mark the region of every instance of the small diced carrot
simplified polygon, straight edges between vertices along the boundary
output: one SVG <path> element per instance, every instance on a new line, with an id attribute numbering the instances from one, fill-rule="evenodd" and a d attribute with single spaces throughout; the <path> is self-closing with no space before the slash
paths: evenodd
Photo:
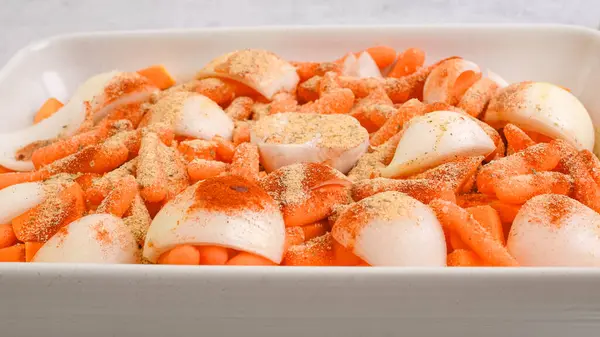
<path id="1" fill-rule="evenodd" d="M 149 67 L 137 71 L 139 72 L 137 73 L 147 78 L 153 84 L 157 87 L 162 90 L 166 89 L 174 85 L 175 81 L 163 65 L 153 65 Z"/>
<path id="2" fill-rule="evenodd" d="M 55 98 L 48 98 L 44 103 L 39 109 L 36 113 L 34 117 L 34 125 L 45 119 L 51 116 L 63 107 L 63 103 Z"/>
<path id="3" fill-rule="evenodd" d="M 465 249 L 458 249 L 447 255 L 447 265 L 450 267 L 474 267 L 483 266 L 483 263 L 477 254 L 469 250 Z"/>

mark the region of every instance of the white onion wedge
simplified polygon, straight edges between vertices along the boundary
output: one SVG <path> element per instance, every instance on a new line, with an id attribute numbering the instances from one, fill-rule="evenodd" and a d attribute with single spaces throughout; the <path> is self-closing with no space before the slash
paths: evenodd
<path id="1" fill-rule="evenodd" d="M 481 77 L 481 72 L 477 64 L 460 58 L 454 58 L 442 62 L 431 71 L 425 82 L 423 89 L 423 103 L 443 102 L 454 106 L 461 97 L 457 96 L 463 93 L 455 91 L 455 85 L 459 78 L 464 78 L 466 83 L 472 84 Z M 466 90 L 468 88 L 462 88 Z"/>
<path id="2" fill-rule="evenodd" d="M 508 86 L 509 84 L 506 80 L 496 73 L 493 72 L 489 69 L 487 69 L 486 72 L 488 78 L 493 81 L 498 85 L 498 88 L 504 88 Z"/>
<path id="3" fill-rule="evenodd" d="M 443 230 L 434 212 L 427 206 L 417 200 L 399 192 L 383 192 L 366 198 L 348 207 L 337 219 L 332 229 L 332 236 L 339 244 L 351 250 L 354 254 L 372 266 L 446 266 L 446 245 Z"/>
<path id="4" fill-rule="evenodd" d="M 532 198 L 521 207 L 512 225 L 507 242 L 507 247 L 512 256 L 523 266 L 559 266 L 582 267 L 600 267 L 600 215 L 593 210 L 575 200 L 563 195 L 546 194 Z"/>
<path id="5" fill-rule="evenodd" d="M 150 120 L 150 124 L 161 123 L 166 123 L 174 126 L 175 134 L 179 136 L 185 136 L 209 140 L 218 135 L 226 139 L 231 140 L 234 124 L 230 117 L 226 114 L 220 106 L 206 96 L 197 93 L 187 92 L 173 92 L 157 101 L 149 110 L 151 114 Z"/>
<path id="6" fill-rule="evenodd" d="M 352 53 L 348 53 L 344 58 L 343 60 L 342 75 L 356 77 L 358 73 L 358 60 L 356 56 Z"/>
<path id="7" fill-rule="evenodd" d="M 139 249 L 133 235 L 121 219 L 109 214 L 92 214 L 79 219 L 62 228 L 43 245 L 33 258 L 33 262 L 69 262 L 115 264 L 130 264 L 139 263 L 140 257 Z"/>
<path id="8" fill-rule="evenodd" d="M 90 78 L 80 86 L 72 97 L 64 106 L 51 116 L 34 125 L 13 132 L 0 135 L 0 165 L 16 171 L 29 171 L 34 169 L 33 163 L 29 160 L 18 160 L 15 155 L 19 149 L 35 142 L 53 139 L 60 136 L 69 136 L 76 132 L 85 120 L 86 114 L 86 102 L 90 103 L 91 113 L 97 118 L 102 117 L 120 105 L 147 100 L 157 89 L 144 78 L 134 73 L 125 73 L 113 71 L 96 75 Z M 126 86 L 128 90 L 123 91 Z"/>
<path id="9" fill-rule="evenodd" d="M 592 151 L 594 147 L 594 129 L 591 118 L 582 103 L 571 93 L 553 84 L 541 82 L 522 82 L 513 84 L 503 89 L 491 100 L 484 117 L 484 121 L 494 127 L 499 128 L 508 123 L 514 124 L 526 131 L 533 131 L 549 137 L 563 139 L 580 150 L 585 149 Z"/>
<path id="10" fill-rule="evenodd" d="M 252 88 L 267 98 L 272 99 L 275 94 L 279 92 L 293 92 L 299 82 L 299 78 L 295 67 L 272 52 L 256 49 L 248 49 L 232 52 L 215 58 L 196 74 L 196 78 L 200 79 L 208 77 L 217 77 L 226 78 L 238 81 Z"/>
<path id="11" fill-rule="evenodd" d="M 382 176 L 387 178 L 407 176 L 441 164 L 460 156 L 486 156 L 495 150 L 495 145 L 493 141 L 471 116 L 451 111 L 435 111 L 412 119 L 406 127 L 397 147 L 393 158 L 390 164 L 381 170 Z"/>
<path id="12" fill-rule="evenodd" d="M 281 167 L 297 163 L 303 163 L 312 162 L 316 163 L 325 162 L 343 173 L 347 173 L 367 150 L 369 143 L 369 136 L 367 130 L 363 128 L 357 120 L 350 116 L 341 114 L 326 115 L 322 114 L 296 113 L 280 113 L 262 118 L 254 124 L 251 130 L 251 142 L 258 145 L 261 156 L 261 161 L 267 172 L 273 171 Z"/>
<path id="13" fill-rule="evenodd" d="M 357 77 L 362 78 L 382 78 L 381 71 L 372 57 L 368 52 L 362 52 L 359 56 L 357 60 Z"/>
<path id="14" fill-rule="evenodd" d="M 273 199 L 263 190 L 255 184 L 240 177 L 213 177 L 191 186 L 164 206 L 153 220 L 147 233 L 142 256 L 152 262 L 156 262 L 160 255 L 179 245 L 185 244 L 196 245 L 217 245 L 244 251 L 262 256 L 276 263 L 281 262 L 285 237 L 285 227 L 282 215 Z M 215 194 L 220 197 L 215 199 Z"/>
<path id="15" fill-rule="evenodd" d="M 0 224 L 7 224 L 11 223 L 11 220 L 38 205 L 46 199 L 46 194 L 44 188 L 44 184 L 41 182 L 29 182 L 10 186 L 0 190 Z"/>

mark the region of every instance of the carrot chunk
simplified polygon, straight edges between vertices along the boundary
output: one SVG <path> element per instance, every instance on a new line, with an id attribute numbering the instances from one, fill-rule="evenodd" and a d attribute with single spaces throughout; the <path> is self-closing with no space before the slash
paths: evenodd
<path id="1" fill-rule="evenodd" d="M 166 89 L 174 85 L 175 81 L 163 65 L 153 65 L 149 67 L 137 71 L 139 72 L 137 73 L 147 78 L 151 83 L 157 87 L 162 90 Z"/>
<path id="2" fill-rule="evenodd" d="M 26 262 L 25 244 L 17 244 L 12 246 L 0 249 L 0 262 Z"/>
<path id="3" fill-rule="evenodd" d="M 469 250 L 463 249 L 458 249 L 447 255 L 447 265 L 450 267 L 472 267 L 483 266 L 483 262 L 481 260 L 475 253 Z"/>

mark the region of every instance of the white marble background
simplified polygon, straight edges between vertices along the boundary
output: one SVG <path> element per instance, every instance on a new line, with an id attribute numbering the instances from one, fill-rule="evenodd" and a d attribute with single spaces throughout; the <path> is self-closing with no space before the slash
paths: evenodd
<path id="1" fill-rule="evenodd" d="M 103 30 L 143 29 L 230 26 L 279 25 L 370 24 L 485 23 L 553 23 L 574 24 L 597 28 L 600 23 L 600 0 L 422 0 L 254 0 L 50 0 L 0 0 L 0 66 L 4 64 L 12 54 L 30 42 L 45 37 L 62 33 Z"/>

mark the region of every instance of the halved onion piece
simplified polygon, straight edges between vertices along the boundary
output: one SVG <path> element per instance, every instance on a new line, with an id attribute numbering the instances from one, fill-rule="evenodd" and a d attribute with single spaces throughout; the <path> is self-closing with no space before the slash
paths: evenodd
<path id="1" fill-rule="evenodd" d="M 368 52 L 362 52 L 359 56 L 357 60 L 357 77 L 362 78 L 368 78 L 373 77 L 378 78 L 382 78 L 381 71 L 372 57 Z"/>
<path id="2" fill-rule="evenodd" d="M 526 131 L 533 131 L 549 137 L 563 139 L 580 150 L 585 149 L 592 151 L 594 146 L 594 128 L 588 112 L 581 102 L 570 92 L 550 83 L 538 82 L 522 82 L 513 84 L 503 89 L 491 100 L 484 117 L 484 121 L 496 128 L 500 128 L 506 124 L 511 123 Z"/>
<path id="3" fill-rule="evenodd" d="M 0 135 L 0 165 L 16 171 L 29 171 L 35 169 L 30 159 L 19 160 L 16 155 L 19 150 L 33 143 L 53 139 L 60 136 L 70 136 L 78 130 L 84 121 L 88 112 L 86 106 L 89 102 L 90 113 L 95 117 L 102 117 L 120 105 L 147 100 L 157 88 L 152 85 L 143 77 L 135 73 L 124 73 L 115 71 L 96 75 L 90 78 L 77 89 L 73 96 L 64 106 L 51 116 L 38 123 L 23 129 Z"/>
<path id="4" fill-rule="evenodd" d="M 513 223 L 507 242 L 507 247 L 509 251 L 522 266 L 561 266 L 584 267 L 600 267 L 600 215 L 593 210 L 575 200 L 563 195 L 546 194 L 532 198 L 522 206 Z"/>
<path id="5" fill-rule="evenodd" d="M 414 199 L 400 192 L 383 192 L 366 198 L 348 207 L 337 219 L 332 229 L 332 236 L 342 246 L 350 250 L 357 256 L 371 265 L 376 266 L 446 266 L 446 245 L 443 230 L 433 211 L 429 207 Z"/>
<path id="6" fill-rule="evenodd" d="M 179 245 L 216 245 L 248 252 L 262 256 L 276 263 L 281 262 L 284 247 L 285 229 L 283 218 L 274 200 L 263 190 L 253 182 L 237 176 L 224 176 L 203 180 L 191 186 L 165 205 L 154 218 L 147 233 L 142 256 L 152 262 L 156 262 L 160 255 Z"/>
<path id="7" fill-rule="evenodd" d="M 432 70 L 425 82 L 423 89 L 423 102 L 428 103 L 441 102 L 455 105 L 467 89 L 481 77 L 481 72 L 479 68 L 475 63 L 459 58 L 455 58 L 444 61 Z"/>
<path id="8" fill-rule="evenodd" d="M 366 151 L 369 145 L 369 134 L 354 117 L 340 114 L 329 115 L 305 113 L 280 113 L 262 118 L 254 124 L 251 130 L 251 142 L 258 145 L 261 156 L 261 160 L 266 171 L 270 172 L 287 165 L 310 162 L 315 163 L 324 162 L 344 173 L 349 171 Z"/>
<path id="9" fill-rule="evenodd" d="M 209 140 L 218 135 L 226 139 L 231 139 L 234 126 L 233 122 L 220 106 L 206 96 L 192 92 L 173 92 L 168 95 L 163 97 L 154 104 L 149 110 L 150 116 L 149 124 L 164 123 L 168 125 L 173 125 L 176 135 L 185 136 Z"/>
<path id="10" fill-rule="evenodd" d="M 343 58 L 342 69 L 342 75 L 356 77 L 358 73 L 358 60 L 354 53 L 349 53 Z"/>
<path id="11" fill-rule="evenodd" d="M 46 198 L 46 194 L 44 188 L 44 184 L 41 182 L 29 182 L 10 186 L 0 190 L 0 224 L 6 224 L 10 223 L 12 219 L 22 214 L 43 202 Z"/>
<path id="12" fill-rule="evenodd" d="M 436 111 L 412 119 L 408 124 L 399 142 L 390 165 L 380 170 L 384 177 L 402 177 L 417 173 L 424 170 L 454 159 L 460 156 L 486 156 L 495 150 L 495 145 L 493 141 L 479 125 L 475 119 L 465 114 L 449 111 Z"/>
<path id="13" fill-rule="evenodd" d="M 275 94 L 282 91 L 289 92 L 293 92 L 299 81 L 299 77 L 294 66 L 273 53 L 265 50 L 253 49 L 246 49 L 233 52 L 215 58 L 196 74 L 196 78 L 200 79 L 208 77 L 216 77 L 227 78 L 238 81 L 252 88 L 267 98 L 272 99 Z"/>
<path id="14" fill-rule="evenodd" d="M 91 214 L 83 217 L 62 228 L 43 245 L 33 258 L 33 262 L 70 262 L 116 264 L 138 263 L 140 259 L 140 254 L 138 246 L 131 232 L 121 219 L 109 214 Z"/>

